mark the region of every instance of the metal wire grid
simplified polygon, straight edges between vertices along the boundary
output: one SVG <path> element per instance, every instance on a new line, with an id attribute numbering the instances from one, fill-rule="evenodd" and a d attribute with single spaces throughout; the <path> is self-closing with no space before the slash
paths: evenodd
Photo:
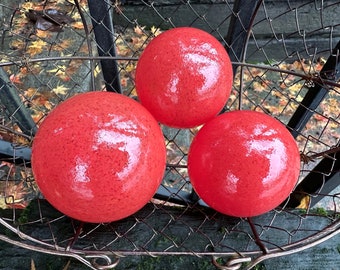
<path id="1" fill-rule="evenodd" d="M 300 251 L 328 239 L 339 232 L 339 194 L 333 190 L 339 178 L 339 151 L 340 125 L 338 108 L 340 97 L 338 78 L 340 24 L 333 15 L 340 8 L 339 1 L 282 1 L 278 10 L 271 1 L 217 1 L 203 6 L 202 1 L 180 1 L 170 4 L 142 1 L 73 1 L 53 1 L 17 3 L 10 1 L 0 5 L 2 9 L 1 92 L 1 191 L 0 196 L 2 209 L 0 221 L 2 225 L 0 239 L 13 244 L 37 251 L 76 258 L 94 270 L 118 266 L 120 256 L 139 255 L 180 255 L 213 256 L 213 264 L 220 269 L 251 268 L 263 260 Z M 79 92 L 105 89 L 120 92 L 135 98 L 133 75 L 136 61 L 146 44 L 160 31 L 183 25 L 202 28 L 216 36 L 226 47 L 234 63 L 235 77 L 232 95 L 224 110 L 247 109 L 258 110 L 274 116 L 289 127 L 296 138 L 304 158 L 300 183 L 295 192 L 281 207 L 262 216 L 251 219 L 237 219 L 221 215 L 208 208 L 192 193 L 186 167 L 186 155 L 196 129 L 180 130 L 163 127 L 168 150 L 168 164 L 163 183 L 153 201 L 132 217 L 110 224 L 82 224 L 59 213 L 41 198 L 29 166 L 30 152 L 29 147 L 36 128 L 49 111 L 62 101 Z M 304 103 L 312 88 L 317 93 L 325 91 L 316 107 Z M 48 25 L 26 17 L 30 9 L 53 24 L 47 30 Z M 100 40 L 96 27 L 109 34 L 107 44 Z M 306 119 L 305 123 L 291 121 L 299 110 Z M 49 16 L 48 10 L 63 11 L 61 18 Z M 100 12 L 96 11 L 91 5 L 106 7 Z M 310 188 L 310 180 L 311 176 L 317 179 Z M 330 72 L 326 72 L 327 63 L 331 63 Z"/>

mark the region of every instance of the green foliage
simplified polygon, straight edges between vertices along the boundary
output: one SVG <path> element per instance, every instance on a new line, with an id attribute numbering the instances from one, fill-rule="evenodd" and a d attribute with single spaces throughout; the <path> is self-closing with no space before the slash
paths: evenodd
<path id="1" fill-rule="evenodd" d="M 324 216 L 328 216 L 328 214 L 327 210 L 323 209 L 325 208 L 319 207 L 315 209 L 316 214 Z"/>
<path id="2" fill-rule="evenodd" d="M 31 211 L 30 205 L 29 205 L 25 208 L 24 208 L 20 215 L 18 219 L 19 225 L 27 223 L 29 220 L 29 215 Z"/>
<path id="3" fill-rule="evenodd" d="M 340 255 L 340 243 L 337 247 L 337 250 Z"/>
<path id="4" fill-rule="evenodd" d="M 153 257 L 149 256 L 151 257 L 146 257 L 146 258 L 142 260 L 140 264 L 138 264 L 137 269 L 138 270 L 152 270 L 156 269 L 156 266 L 159 265 L 161 258 L 159 257 Z"/>
<path id="5" fill-rule="evenodd" d="M 256 265 L 253 269 L 254 270 L 266 270 L 266 268 L 264 264 L 262 263 L 260 263 Z"/>

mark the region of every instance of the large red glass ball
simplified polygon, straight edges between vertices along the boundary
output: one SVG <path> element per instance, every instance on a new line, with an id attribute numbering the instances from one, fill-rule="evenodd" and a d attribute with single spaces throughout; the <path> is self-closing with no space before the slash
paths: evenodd
<path id="1" fill-rule="evenodd" d="M 287 198 L 294 188 L 298 180 L 300 169 L 300 156 L 296 142 L 284 125 L 277 120 L 263 113 L 252 111 L 235 111 L 219 115 L 201 128 L 195 136 L 190 148 L 188 158 L 188 171 L 193 187 L 202 200 L 212 208 L 227 215 L 239 217 L 250 217 L 259 215 L 274 209 Z"/>
<path id="2" fill-rule="evenodd" d="M 195 28 L 187 27 L 179 27 L 164 32 L 152 40 L 147 46 L 143 52 L 138 62 L 136 70 L 136 91 L 141 102 L 155 117 L 161 123 L 172 127 L 181 128 L 189 128 L 203 124 L 218 114 L 224 106 L 230 95 L 233 78 L 232 66 L 228 55 L 225 49 L 219 41 L 207 32 Z"/>
<path id="3" fill-rule="evenodd" d="M 149 112 L 141 105 L 128 97 L 118 94 L 98 91 L 79 94 L 70 98 L 57 106 L 44 120 L 38 130 L 32 146 L 32 166 L 35 179 L 44 197 L 57 209 L 72 218 L 87 222 L 98 223 L 115 221 L 131 215 L 144 206 L 153 196 L 160 184 L 165 170 L 166 154 L 164 138 L 157 122 Z"/>

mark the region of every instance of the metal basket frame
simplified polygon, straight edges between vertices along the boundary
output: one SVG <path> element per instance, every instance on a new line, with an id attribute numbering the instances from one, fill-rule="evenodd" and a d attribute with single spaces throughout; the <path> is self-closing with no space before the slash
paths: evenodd
<path id="1" fill-rule="evenodd" d="M 322 219 L 321 214 L 313 214 L 310 208 L 326 196 L 330 196 L 335 202 L 338 198 L 337 194 L 328 195 L 338 184 L 340 169 L 340 140 L 337 143 L 320 152 L 314 153 L 305 152 L 301 157 L 306 164 L 311 162 L 302 179 L 286 202 L 266 216 L 267 223 L 263 224 L 257 218 L 239 219 L 228 218 L 211 211 L 191 189 L 189 193 L 185 186 L 189 184 L 185 173 L 179 186 L 162 185 L 155 195 L 155 200 L 140 212 L 121 222 L 111 224 L 101 224 L 90 226 L 73 221 L 61 214 L 49 217 L 48 213 L 33 221 L 15 226 L 18 222 L 14 209 L 11 217 L 0 217 L 0 222 L 3 227 L 15 234 L 12 238 L 0 233 L 0 240 L 38 252 L 74 258 L 80 261 L 92 269 L 110 269 L 117 266 L 121 257 L 141 255 L 155 256 L 178 255 L 211 256 L 214 265 L 220 269 L 250 269 L 264 260 L 299 252 L 324 242 L 340 232 L 337 209 L 323 217 L 325 221 L 319 231 L 305 228 L 301 221 L 316 218 Z M 228 51 L 233 64 L 234 74 L 238 74 L 240 82 L 246 72 L 253 68 L 278 73 L 282 76 L 295 76 L 303 80 L 306 91 L 301 101 L 292 100 L 299 105 L 285 124 L 295 138 L 302 134 L 306 126 L 330 91 L 338 93 L 340 74 L 340 41 L 332 48 L 321 70 L 314 74 L 303 73 L 292 70 L 283 70 L 277 65 L 252 64 L 247 62 L 247 57 L 249 41 L 254 34 L 252 30 L 257 23 L 256 18 L 259 9 L 265 8 L 266 1 L 236 0 L 228 17 L 229 25 L 228 32 L 223 36 L 217 30 L 215 33 Z M 106 90 L 123 94 L 121 83 L 119 61 L 138 61 L 138 56 L 121 57 L 117 53 L 115 16 L 122 16 L 130 25 L 139 26 L 138 21 L 132 21 L 124 15 L 124 3 L 101 0 L 87 0 L 92 27 L 98 54 L 92 52 L 88 20 L 78 1 L 74 1 L 75 9 L 79 12 L 90 50 L 88 56 L 70 56 L 69 60 L 89 61 L 90 69 L 95 69 L 95 61 L 100 64 Z M 23 103 L 17 89 L 3 68 L 12 65 L 23 66 L 37 62 L 69 59 L 68 57 L 50 57 L 14 60 L 0 63 L 0 92 L 1 104 L 12 122 L 18 126 L 22 133 L 18 134 L 30 140 L 34 137 L 37 127 L 28 109 Z M 12 142 L 0 139 L 0 156 L 29 169 L 30 163 L 30 147 L 17 145 Z M 238 233 L 244 236 L 243 240 L 251 243 L 245 251 L 231 245 L 223 248 L 217 244 Z M 128 234 L 140 228 L 149 228 L 150 232 L 148 240 L 139 246 L 130 239 Z M 279 215 L 295 217 L 299 224 L 292 230 L 281 228 L 274 221 Z M 272 241 L 268 235 L 268 229 L 283 231 L 292 238 L 285 243 L 278 244 Z M 73 236 L 68 236 L 60 242 L 54 239 L 54 226 L 65 226 L 65 221 L 71 224 L 66 230 L 69 234 L 73 231 Z M 51 239 L 41 240 L 24 232 L 33 230 L 34 226 L 51 231 Z M 207 240 L 200 251 L 186 246 L 185 241 L 190 241 L 194 233 Z M 304 195 L 309 195 L 310 199 L 307 212 L 299 213 L 291 209 L 299 205 Z M 228 111 L 232 105 L 242 109 L 242 95 L 245 87 L 241 83 L 238 89 L 238 97 L 234 101 L 236 105 L 227 104 L 223 111 Z M 186 165 L 179 162 L 175 164 L 167 164 L 167 171 L 180 175 L 182 170 L 186 170 Z M 97 242 L 91 236 L 103 231 L 113 236 L 109 243 Z M 213 223 L 219 223 L 219 227 L 225 230 L 219 240 L 209 234 L 209 229 L 214 228 Z M 166 134 L 166 141 L 175 145 L 177 150 L 182 151 L 175 138 L 184 131 L 179 130 L 173 135 Z M 177 239 L 171 235 L 171 226 L 179 226 L 184 225 L 184 233 Z M 117 250 L 113 244 L 118 239 L 123 239 L 125 244 L 130 241 L 133 248 L 126 250 L 118 243 Z M 201 19 L 210 26 L 205 17 L 198 14 L 190 1 L 181 1 Z M 153 248 L 153 241 L 159 237 L 166 243 L 161 249 Z M 158 11 L 156 2 L 141 1 L 146 7 Z M 50 209 L 44 202 L 39 200 L 35 203 L 40 207 Z M 131 224 L 125 231 L 119 232 L 122 223 Z M 90 90 L 96 89 L 94 76 L 92 76 Z M 315 1 L 316 10 L 322 11 L 324 7 Z M 170 26 L 175 26 L 171 19 L 163 18 Z M 279 41 L 284 41 L 284 37 L 273 36 Z M 294 238 L 301 230 L 305 235 Z M 89 245 L 83 242 L 87 239 L 94 242 Z M 305 37 L 302 29 L 297 29 L 298 33 Z M 11 203 L 12 196 L 7 196 L 8 205 Z M 327 119 L 338 123 L 340 119 Z M 35 181 L 28 177 L 25 182 Z M 198 215 L 191 219 L 193 212 Z M 158 228 L 155 221 L 161 224 Z M 295 7 L 289 12 L 295 12 Z M 317 158 L 317 164 L 312 163 Z M 212 33 L 217 29 L 211 28 Z"/>

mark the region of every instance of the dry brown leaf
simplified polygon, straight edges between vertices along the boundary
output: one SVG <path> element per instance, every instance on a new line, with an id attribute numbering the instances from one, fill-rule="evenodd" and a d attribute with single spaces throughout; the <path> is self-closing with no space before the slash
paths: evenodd
<path id="1" fill-rule="evenodd" d="M 80 30 L 84 29 L 84 25 L 81 21 L 77 21 L 73 23 L 72 22 L 71 27 L 75 29 Z"/>
<path id="2" fill-rule="evenodd" d="M 290 65 L 289 69 L 292 70 L 303 70 L 303 66 L 301 61 L 295 61 Z"/>
<path id="3" fill-rule="evenodd" d="M 65 39 L 63 40 L 54 46 L 53 45 L 53 50 L 62 52 L 63 51 L 66 49 L 70 48 L 71 44 L 72 46 L 73 41 L 69 39 Z"/>
<path id="4" fill-rule="evenodd" d="M 253 86 L 253 90 L 256 92 L 261 92 L 265 89 L 261 83 L 262 82 L 254 81 L 252 85 Z"/>
<path id="5" fill-rule="evenodd" d="M 27 75 L 28 74 L 28 70 L 27 66 L 22 66 L 24 67 L 20 67 L 20 72 L 22 75 L 23 76 Z"/>
<path id="6" fill-rule="evenodd" d="M 36 96 L 31 102 L 33 104 L 37 106 L 42 107 L 40 106 L 47 108 L 45 109 L 51 110 L 53 106 L 52 105 L 50 101 L 49 102 L 49 98 L 43 95 L 40 94 Z"/>
<path id="7" fill-rule="evenodd" d="M 0 208 L 5 209 L 11 208 L 14 209 L 22 209 L 26 207 L 29 203 L 29 201 L 25 200 L 25 197 L 27 193 L 27 189 L 24 184 L 24 180 L 18 184 L 16 182 L 12 181 L 8 181 L 8 182 L 1 183 L 0 190 Z"/>
<path id="8" fill-rule="evenodd" d="M 33 259 L 31 259 L 31 270 L 36 270 L 35 264 Z"/>
<path id="9" fill-rule="evenodd" d="M 35 33 L 37 37 L 42 38 L 49 38 L 51 36 L 50 32 L 41 30 L 40 29 L 36 29 L 36 32 Z"/>
<path id="10" fill-rule="evenodd" d="M 72 60 L 67 67 L 65 72 L 68 76 L 73 74 L 78 71 L 81 65 L 82 65 L 82 61 L 80 60 Z M 98 67 L 97 65 L 96 69 Z"/>
<path id="11" fill-rule="evenodd" d="M 9 78 L 12 83 L 17 84 L 22 84 L 21 78 L 21 74 L 15 74 L 17 75 L 11 74 Z"/>
<path id="12" fill-rule="evenodd" d="M 62 270 L 68 270 L 70 266 L 71 262 L 69 259 L 67 263 Z"/>
<path id="13" fill-rule="evenodd" d="M 37 94 L 37 89 L 35 88 L 30 87 L 25 90 L 27 91 L 24 91 L 24 96 L 29 99 L 30 98 Z"/>
<path id="14" fill-rule="evenodd" d="M 145 26 L 138 26 L 138 25 L 134 27 L 134 32 L 138 35 L 143 35 L 144 33 Z"/>
<path id="15" fill-rule="evenodd" d="M 129 78 L 125 77 L 123 77 L 123 79 L 122 77 L 120 81 L 121 83 L 122 88 L 123 87 L 127 87 Z"/>
<path id="16" fill-rule="evenodd" d="M 25 44 L 23 40 L 17 39 L 18 40 L 14 40 L 10 42 L 10 47 L 13 49 L 17 50 L 21 50 L 25 48 Z"/>
<path id="17" fill-rule="evenodd" d="M 32 113 L 32 118 L 34 122 L 38 125 L 46 115 L 41 111 L 34 111 L 33 115 Z"/>

